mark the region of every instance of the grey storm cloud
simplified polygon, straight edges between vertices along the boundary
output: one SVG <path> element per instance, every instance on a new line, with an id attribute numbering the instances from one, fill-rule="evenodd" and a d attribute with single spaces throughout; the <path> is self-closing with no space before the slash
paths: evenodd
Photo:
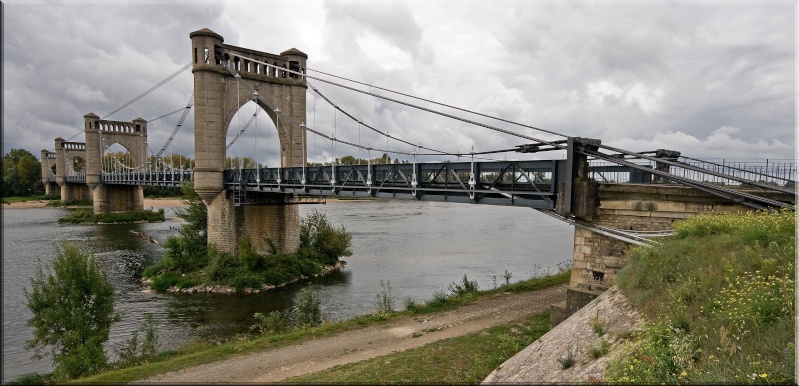
<path id="1" fill-rule="evenodd" d="M 394 1 L 376 2 L 327 0 L 296 4 L 268 3 L 84 4 L 70 2 L 50 4 L 5 3 L 3 17 L 3 152 L 22 147 L 34 153 L 53 146 L 54 137 L 82 139 L 80 132 L 84 113 L 108 114 L 190 62 L 189 32 L 208 27 L 223 36 L 226 43 L 274 53 L 295 47 L 309 54 L 309 68 L 565 134 L 601 139 L 605 143 L 638 151 L 671 148 L 698 158 L 795 158 L 796 108 L 795 5 L 789 2 L 764 4 L 654 4 Z M 422 145 L 453 152 L 510 148 L 525 140 L 316 81 L 310 81 L 339 106 L 380 131 Z M 139 117 L 149 120 L 185 106 L 193 90 L 189 71 L 108 119 L 129 120 Z M 386 147 L 386 138 L 343 117 L 308 90 L 308 124 L 323 132 L 357 143 Z M 544 139 L 554 139 L 552 135 L 412 99 L 365 86 L 354 87 Z M 149 143 L 156 152 L 175 127 L 177 115 L 151 122 Z M 323 162 L 333 156 L 329 141 L 309 138 L 310 159 Z M 191 155 L 192 114 L 171 150 Z M 275 141 L 272 123 L 264 119 L 244 135 Z M 229 139 L 256 108 L 249 102 L 230 125 Z M 407 153 L 413 147 L 390 141 L 388 146 Z M 357 149 L 337 148 L 336 155 L 363 153 Z"/>

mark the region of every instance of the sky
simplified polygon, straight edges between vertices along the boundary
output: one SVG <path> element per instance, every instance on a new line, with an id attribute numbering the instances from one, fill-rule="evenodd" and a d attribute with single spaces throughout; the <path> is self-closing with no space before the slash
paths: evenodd
<path id="1" fill-rule="evenodd" d="M 566 135 L 600 139 L 601 143 L 633 151 L 676 150 L 689 157 L 707 159 L 796 159 L 796 4 L 784 0 L 766 4 L 744 3 L 473 1 L 303 1 L 98 3 L 5 1 L 3 5 L 3 153 L 21 147 L 38 156 L 42 149 L 52 150 L 56 136 L 82 142 L 83 115 L 92 112 L 102 117 L 129 102 L 190 62 L 190 33 L 206 27 L 223 36 L 226 44 L 277 54 L 294 47 L 308 54 L 308 68 Z M 508 149 L 531 141 L 315 81 L 314 85 L 344 110 L 381 131 L 415 144 L 452 153 Z M 194 83 L 188 70 L 108 119 L 130 121 L 138 117 L 150 120 L 148 144 L 157 153 L 178 124 L 180 114 L 152 120 L 187 105 Z M 413 148 L 386 138 L 346 119 L 308 91 L 307 124 L 318 131 L 361 145 L 410 152 Z M 253 156 L 263 163 L 274 165 L 277 142 L 273 126 L 263 114 L 228 151 L 229 156 Z M 379 91 L 384 95 L 548 141 L 563 137 Z M 375 153 L 308 136 L 309 161 L 328 162 L 334 156 L 378 157 Z M 193 156 L 193 111 L 167 151 Z M 231 141 L 256 109 L 250 102 L 234 118 L 226 134 Z M 525 154 L 505 153 L 494 158 L 564 158 L 560 153 Z"/>

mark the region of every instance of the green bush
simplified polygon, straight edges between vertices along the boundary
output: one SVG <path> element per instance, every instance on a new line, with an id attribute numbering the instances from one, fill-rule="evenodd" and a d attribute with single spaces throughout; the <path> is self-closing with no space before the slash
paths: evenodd
<path id="1" fill-rule="evenodd" d="M 321 308 L 320 310 L 321 299 L 315 287 L 304 287 L 298 294 L 295 300 L 295 305 L 293 317 L 295 325 L 302 328 L 316 326 L 320 325 L 322 321 Z"/>
<path id="2" fill-rule="evenodd" d="M 254 331 L 260 334 L 268 333 L 275 334 L 279 334 L 288 331 L 290 328 L 289 320 L 286 314 L 279 311 L 273 311 L 266 315 L 259 313 L 255 313 L 253 317 L 255 318 L 256 324 L 250 327 L 250 331 Z"/>
<path id="3" fill-rule="evenodd" d="M 55 246 L 56 257 L 46 273 L 40 261 L 35 277 L 30 279 L 30 289 L 25 288 L 24 293 L 28 307 L 32 315 L 27 321 L 27 325 L 33 328 L 33 337 L 26 342 L 26 348 L 35 350 L 34 358 L 40 359 L 45 355 L 51 356 L 55 367 L 54 374 L 55 379 L 74 378 L 94 373 L 104 367 L 107 360 L 103 347 L 109 336 L 110 326 L 121 318 L 114 312 L 114 289 L 102 270 L 93 257 L 80 251 L 77 246 L 65 242 Z"/>
<path id="4" fill-rule="evenodd" d="M 232 287 L 238 292 L 242 292 L 245 288 L 260 289 L 261 287 L 261 280 L 255 277 L 251 276 L 244 276 L 240 277 L 235 277 L 232 282 Z"/>
<path id="5" fill-rule="evenodd" d="M 460 284 L 454 282 L 449 285 L 448 288 L 453 297 L 462 297 L 466 298 L 473 297 L 479 290 L 478 283 L 474 280 L 469 280 L 464 273 L 462 280 Z"/>
<path id="6" fill-rule="evenodd" d="M 172 286 L 176 286 L 181 277 L 179 273 L 170 271 L 171 272 L 165 272 L 159 275 L 155 276 L 151 280 L 151 288 L 156 291 L 162 292 L 168 290 Z"/>
<path id="7" fill-rule="evenodd" d="M 350 256 L 351 235 L 346 230 L 343 226 L 337 228 L 331 225 L 324 213 L 316 210 L 314 210 L 300 220 L 300 254 L 311 258 L 317 260 L 326 265 L 331 265 L 336 263 L 341 256 Z"/>
<path id="8" fill-rule="evenodd" d="M 244 236 L 240 241 L 238 245 L 238 256 L 243 266 L 251 272 L 254 272 L 263 269 L 265 265 L 264 257 L 258 254 L 255 250 L 249 237 Z"/>
<path id="9" fill-rule="evenodd" d="M 208 263 L 205 268 L 205 272 L 211 280 L 220 281 L 224 279 L 235 275 L 239 267 L 239 261 L 229 254 L 224 252 L 218 252 L 213 246 L 207 249 Z"/>

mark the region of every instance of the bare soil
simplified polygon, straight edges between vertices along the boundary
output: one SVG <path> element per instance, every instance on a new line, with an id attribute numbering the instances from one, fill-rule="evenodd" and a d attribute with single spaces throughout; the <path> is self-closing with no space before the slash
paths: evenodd
<path id="1" fill-rule="evenodd" d="M 136 383 L 243 383 L 247 382 L 260 383 L 273 382 L 326 369 L 338 365 L 356 362 L 425 345 L 440 340 L 460 336 L 548 311 L 550 305 L 566 299 L 566 285 L 561 285 L 539 291 L 520 293 L 501 293 L 482 298 L 473 303 L 452 310 L 429 314 L 404 316 L 387 322 L 371 325 L 355 331 L 349 331 L 328 337 L 316 339 L 295 345 L 244 355 L 221 361 L 159 375 L 142 380 Z"/>

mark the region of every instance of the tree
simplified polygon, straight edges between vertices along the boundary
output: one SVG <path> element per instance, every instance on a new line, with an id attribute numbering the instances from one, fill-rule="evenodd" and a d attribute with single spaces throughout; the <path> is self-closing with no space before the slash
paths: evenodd
<path id="1" fill-rule="evenodd" d="M 107 359 L 102 344 L 108 340 L 110 326 L 121 318 L 114 311 L 114 289 L 93 257 L 82 252 L 75 245 L 64 242 L 54 246 L 56 257 L 49 269 L 45 272 L 40 261 L 36 276 L 30 279 L 31 290 L 24 289 L 27 305 L 33 314 L 26 324 L 33 328 L 33 339 L 26 342 L 26 348 L 36 350 L 33 358 L 40 359 L 48 354 L 43 351 L 48 350 L 55 367 L 54 375 L 57 379 L 78 377 L 96 372 L 106 364 Z"/>
<path id="2" fill-rule="evenodd" d="M 208 263 L 207 244 L 207 208 L 200 197 L 193 188 L 193 184 L 184 181 L 182 186 L 184 193 L 184 197 L 181 201 L 186 207 L 174 209 L 175 214 L 187 223 L 181 227 L 178 237 L 169 237 L 165 245 L 166 252 L 164 259 L 164 266 L 169 269 L 185 273 L 203 267 Z"/>
<path id="3" fill-rule="evenodd" d="M 41 164 L 31 153 L 23 149 L 13 149 L 3 156 L 3 196 L 24 195 L 29 195 L 34 191 L 41 191 Z"/>

